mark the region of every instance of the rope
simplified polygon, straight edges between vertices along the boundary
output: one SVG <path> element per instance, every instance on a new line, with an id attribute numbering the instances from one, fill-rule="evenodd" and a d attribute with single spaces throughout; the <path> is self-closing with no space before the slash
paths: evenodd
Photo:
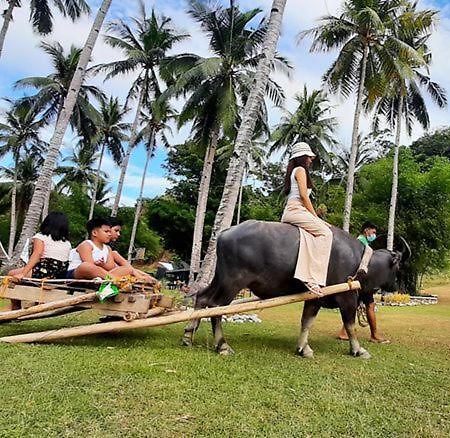
<path id="1" fill-rule="evenodd" d="M 367 318 L 366 308 L 364 304 L 361 302 L 360 302 L 357 308 L 357 314 L 358 322 L 359 326 L 363 327 L 367 327 L 369 324 Z"/>
<path id="2" fill-rule="evenodd" d="M 44 300 L 44 296 L 45 292 L 44 289 L 46 278 L 42 278 L 44 279 L 41 279 L 40 294 L 39 298 L 39 302 L 40 304 L 45 302 Z"/>
<path id="3" fill-rule="evenodd" d="M 10 284 L 12 280 L 12 277 L 8 276 L 6 276 L 2 278 L 0 289 L 0 297 L 4 297 L 4 295 Z"/>

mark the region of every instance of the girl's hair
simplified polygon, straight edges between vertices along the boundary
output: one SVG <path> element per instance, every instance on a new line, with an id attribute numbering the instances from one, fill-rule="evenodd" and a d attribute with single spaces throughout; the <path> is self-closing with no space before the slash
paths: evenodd
<path id="1" fill-rule="evenodd" d="M 42 234 L 51 236 L 53 240 L 58 241 L 64 241 L 68 240 L 68 235 L 69 231 L 68 220 L 65 214 L 60 212 L 50 212 L 44 220 L 40 226 L 40 231 Z"/>
<path id="2" fill-rule="evenodd" d="M 284 192 L 286 196 L 289 195 L 291 188 L 291 176 L 294 168 L 298 167 L 302 167 L 305 169 L 307 181 L 307 188 L 313 188 L 313 183 L 311 178 L 309 172 L 306 162 L 308 155 L 304 155 L 302 156 L 293 158 L 289 160 L 285 177 L 284 188 Z"/>

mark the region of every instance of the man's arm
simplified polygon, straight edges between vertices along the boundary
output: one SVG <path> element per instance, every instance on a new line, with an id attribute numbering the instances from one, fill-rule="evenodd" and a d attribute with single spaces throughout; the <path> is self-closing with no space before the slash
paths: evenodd
<path id="1" fill-rule="evenodd" d="M 111 250 L 114 261 L 118 266 L 127 266 L 131 264 L 122 256 L 121 256 L 119 252 L 115 250 Z"/>
<path id="2" fill-rule="evenodd" d="M 81 261 L 90 263 L 95 264 L 95 263 L 92 256 L 93 247 L 87 242 L 82 242 L 77 248 L 77 252 L 79 253 Z"/>

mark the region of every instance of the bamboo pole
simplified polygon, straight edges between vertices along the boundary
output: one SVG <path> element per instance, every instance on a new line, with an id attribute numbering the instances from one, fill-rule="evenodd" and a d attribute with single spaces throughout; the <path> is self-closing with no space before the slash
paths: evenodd
<path id="1" fill-rule="evenodd" d="M 32 306 L 24 309 L 15 310 L 3 312 L 0 313 L 0 321 L 5 321 L 12 320 L 28 315 L 36 314 L 71 306 L 86 302 L 95 301 L 96 299 L 96 292 L 91 292 L 93 293 L 84 294 L 66 299 Z"/>
<path id="2" fill-rule="evenodd" d="M 307 300 L 317 299 L 317 295 L 310 292 L 285 296 L 253 302 L 248 302 L 232 305 L 215 307 L 195 310 L 195 309 L 177 312 L 167 316 L 163 316 L 126 322 L 121 321 L 99 324 L 82 326 L 18 335 L 8 336 L 0 338 L 0 342 L 15 343 L 45 342 L 68 338 L 110 332 L 115 332 L 140 328 L 161 326 L 176 323 L 202 318 L 239 313 L 284 305 Z M 323 296 L 326 296 L 348 291 L 360 289 L 360 284 L 357 280 L 347 283 L 343 283 L 322 288 Z"/>

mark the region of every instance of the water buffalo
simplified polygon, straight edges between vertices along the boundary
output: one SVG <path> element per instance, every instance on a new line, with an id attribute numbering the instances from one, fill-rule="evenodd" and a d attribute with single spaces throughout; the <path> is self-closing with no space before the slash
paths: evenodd
<path id="1" fill-rule="evenodd" d="M 230 304 L 241 289 L 248 288 L 259 298 L 264 299 L 300 292 L 307 290 L 303 283 L 293 278 L 298 251 L 299 239 L 299 230 L 290 224 L 250 220 L 222 232 L 217 240 L 217 263 L 214 277 L 210 285 L 198 292 L 195 297 L 195 308 L 213 307 Z M 355 329 L 355 319 L 358 303 L 358 292 L 352 291 L 305 302 L 301 323 L 301 331 L 297 346 L 297 353 L 304 357 L 313 357 L 313 352 L 308 343 L 309 331 L 318 312 L 321 307 L 339 308 L 350 342 L 350 351 L 352 355 L 366 358 L 370 357 L 369 353 L 361 347 L 357 339 Z M 364 248 L 359 241 L 343 230 L 333 227 L 333 243 L 327 278 L 328 285 L 346 282 L 349 276 L 355 275 L 360 263 Z M 396 276 L 402 256 L 401 252 L 381 249 L 374 252 L 369 265 L 368 273 L 361 281 L 362 289 L 359 293 L 372 293 L 374 289 L 381 288 L 387 291 L 394 291 L 396 287 Z M 211 319 L 217 352 L 221 354 L 229 354 L 234 352 L 224 339 L 220 316 Z M 192 345 L 193 336 L 200 322 L 197 320 L 190 323 L 185 329 L 183 345 Z"/>

